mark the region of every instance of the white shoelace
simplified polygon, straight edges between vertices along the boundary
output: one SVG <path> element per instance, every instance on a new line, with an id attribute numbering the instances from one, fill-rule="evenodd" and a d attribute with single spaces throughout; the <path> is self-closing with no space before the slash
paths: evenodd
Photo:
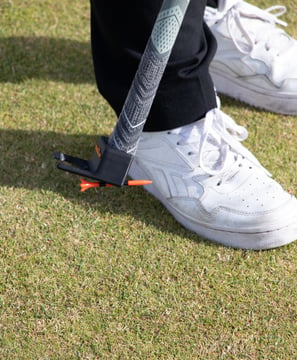
<path id="1" fill-rule="evenodd" d="M 293 45 L 291 39 L 283 30 L 275 25 L 287 26 L 287 23 L 278 18 L 286 12 L 286 6 L 275 5 L 264 10 L 258 8 L 243 1 L 231 1 L 229 0 L 225 2 L 225 8 L 221 11 L 212 12 L 211 10 L 206 12 L 205 16 L 210 18 L 214 15 L 217 22 L 226 17 L 226 23 L 229 34 L 237 49 L 244 54 L 250 54 L 258 43 L 265 43 L 265 49 L 268 51 L 275 48 L 278 54 L 287 50 Z M 254 20 L 259 20 L 257 29 L 257 23 L 253 23 L 252 27 L 255 34 L 251 34 L 250 29 L 247 29 L 243 21 L 243 18 Z M 247 43 L 240 43 L 236 37 L 237 31 L 237 28 Z M 269 30 L 261 28 L 261 26 L 265 26 L 270 25 Z"/>
<path id="2" fill-rule="evenodd" d="M 210 175 L 217 175 L 224 172 L 230 164 L 230 159 L 233 158 L 232 163 L 240 159 L 247 159 L 254 165 L 264 170 L 270 176 L 269 172 L 264 168 L 262 166 L 252 153 L 240 143 L 247 138 L 248 134 L 247 130 L 243 127 L 236 124 L 234 120 L 227 115 L 223 113 L 218 109 L 215 109 L 208 112 L 204 120 L 196 122 L 195 124 L 181 128 L 179 134 L 181 138 L 179 142 L 180 145 L 192 144 L 196 142 L 199 146 L 197 152 L 199 155 L 199 165 L 204 172 Z M 207 157 L 203 156 L 205 152 L 209 152 L 210 143 L 212 148 L 216 147 L 216 149 L 220 154 L 219 158 L 215 163 L 220 165 L 213 168 L 210 163 L 207 163 Z"/>

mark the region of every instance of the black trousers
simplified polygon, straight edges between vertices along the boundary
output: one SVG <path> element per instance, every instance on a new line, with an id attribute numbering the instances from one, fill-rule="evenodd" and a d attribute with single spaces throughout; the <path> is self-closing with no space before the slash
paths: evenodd
<path id="1" fill-rule="evenodd" d="M 203 20 L 203 16 L 207 0 L 191 0 L 180 31 L 154 101 L 144 129 L 146 131 L 158 131 L 170 129 L 191 123 L 203 117 L 209 109 L 216 107 L 216 98 L 213 83 L 208 70 L 210 62 L 216 50 L 216 41 L 212 34 Z M 163 0 L 91 0 L 91 39 L 93 62 L 97 86 L 99 91 L 119 116 L 143 52 L 152 30 L 154 22 L 161 6 Z M 216 0 L 212 0 L 211 6 L 216 6 Z"/>

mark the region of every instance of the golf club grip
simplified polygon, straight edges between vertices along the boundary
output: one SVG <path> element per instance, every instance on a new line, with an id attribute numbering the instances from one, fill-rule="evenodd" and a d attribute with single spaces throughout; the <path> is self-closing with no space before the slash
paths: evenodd
<path id="1" fill-rule="evenodd" d="M 116 125 L 108 141 L 111 146 L 130 154 L 134 155 L 136 151 L 138 142 L 150 110 L 173 47 L 180 29 L 185 14 L 189 4 L 190 0 L 164 0 L 154 25 L 152 32 L 145 49 L 133 81 Z"/>

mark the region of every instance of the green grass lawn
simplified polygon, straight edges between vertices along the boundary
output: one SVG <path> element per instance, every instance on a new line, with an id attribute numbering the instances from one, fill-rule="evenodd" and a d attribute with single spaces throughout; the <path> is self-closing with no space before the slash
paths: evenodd
<path id="1" fill-rule="evenodd" d="M 282 248 L 260 252 L 234 250 L 213 244 L 183 229 L 160 204 L 141 188 L 117 188 L 97 189 L 79 193 L 79 178 L 56 170 L 51 152 L 60 150 L 86 158 L 90 157 L 98 134 L 110 135 L 117 117 L 98 93 L 94 79 L 89 40 L 89 1 L 51 0 L 0 0 L 0 206 L 0 359 L 209 359 L 296 359 L 297 307 L 296 277 L 297 273 L 297 247 L 295 243 Z M 288 191 L 297 196 L 296 158 L 297 118 L 259 111 L 222 96 L 222 108 L 248 129 L 250 134 L 247 145 Z M 290 10 L 284 17 L 289 24 L 287 31 L 297 37 L 295 0 L 283 0 Z M 276 3 L 262 0 L 253 2 L 266 7 Z"/>

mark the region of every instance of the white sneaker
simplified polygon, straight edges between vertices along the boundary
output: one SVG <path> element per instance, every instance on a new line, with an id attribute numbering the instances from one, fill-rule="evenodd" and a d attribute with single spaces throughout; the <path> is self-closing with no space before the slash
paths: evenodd
<path id="1" fill-rule="evenodd" d="M 156 197 L 184 227 L 195 232 L 199 235 L 227 246 L 249 249 L 266 249 L 280 246 L 291 242 L 297 239 L 297 200 L 283 189 L 279 184 L 275 182 L 257 160 L 240 142 L 247 137 L 247 132 L 243 127 L 236 125 L 232 119 L 217 109 L 208 112 L 205 118 L 192 124 L 171 131 L 153 132 L 144 132 L 141 137 L 135 157 L 128 175 L 135 179 L 149 179 L 154 182 L 150 185 L 145 186 L 146 190 Z"/>
<path id="2" fill-rule="evenodd" d="M 218 9 L 206 7 L 204 19 L 217 39 L 218 50 L 211 64 L 210 69 L 217 91 L 240 100 L 254 106 L 278 113 L 296 115 L 297 111 L 297 68 L 295 59 L 297 58 L 297 41 L 276 25 L 287 25 L 277 18 L 287 10 L 282 6 L 274 6 L 264 10 L 240 0 L 220 0 Z"/>

